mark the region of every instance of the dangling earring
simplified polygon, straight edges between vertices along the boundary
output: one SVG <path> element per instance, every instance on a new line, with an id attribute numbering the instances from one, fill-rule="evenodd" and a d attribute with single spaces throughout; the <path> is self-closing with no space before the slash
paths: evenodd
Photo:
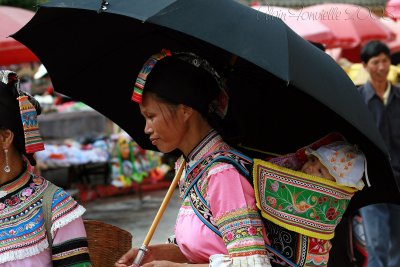
<path id="1" fill-rule="evenodd" d="M 7 174 L 8 173 L 10 172 L 10 168 L 8 160 L 8 149 L 4 149 L 5 155 L 6 167 L 5 165 L 4 170 Z"/>

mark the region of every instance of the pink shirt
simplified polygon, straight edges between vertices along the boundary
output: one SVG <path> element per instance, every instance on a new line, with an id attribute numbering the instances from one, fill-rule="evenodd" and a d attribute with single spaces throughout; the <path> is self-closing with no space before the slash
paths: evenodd
<path id="1" fill-rule="evenodd" d="M 226 163 L 217 163 L 207 169 L 198 181 L 196 186 L 210 207 L 211 216 L 222 237 L 215 233 L 199 219 L 191 205 L 189 195 L 184 199 L 177 218 L 175 229 L 176 240 L 183 254 L 193 263 L 209 263 L 211 256 L 221 254 L 227 259 L 236 258 L 242 261 L 247 258 L 256 257 L 258 261 L 263 264 L 256 266 L 270 266 L 264 243 L 268 242 L 260 216 L 256 207 L 254 190 L 248 181 L 238 171 L 233 165 Z M 192 157 L 188 156 L 189 160 L 188 165 L 191 166 L 197 161 L 213 151 L 229 148 L 213 130 L 198 147 L 191 153 Z M 180 183 L 180 188 L 187 177 L 183 174 Z"/>

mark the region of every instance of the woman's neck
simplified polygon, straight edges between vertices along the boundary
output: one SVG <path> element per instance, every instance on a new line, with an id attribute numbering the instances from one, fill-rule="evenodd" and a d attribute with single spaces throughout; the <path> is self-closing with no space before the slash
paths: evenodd
<path id="1" fill-rule="evenodd" d="M 10 169 L 10 172 L 5 172 L 4 169 L 5 165 L 6 167 L 6 163 L 5 158 L 2 162 L 0 172 L 0 185 L 1 185 L 13 179 L 22 172 L 24 166 L 24 162 L 22 156 L 18 153 L 10 149 L 8 153 L 8 165 Z"/>
<path id="2" fill-rule="evenodd" d="M 183 143 L 182 147 L 179 148 L 185 157 L 187 157 L 192 150 L 199 144 L 210 131 L 212 128 L 205 120 L 200 122 L 191 124 L 188 128 L 188 130 L 184 137 L 185 139 Z"/>

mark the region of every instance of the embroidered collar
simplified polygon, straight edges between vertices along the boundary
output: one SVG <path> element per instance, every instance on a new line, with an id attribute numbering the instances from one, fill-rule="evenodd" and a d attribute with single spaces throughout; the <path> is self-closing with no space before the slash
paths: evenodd
<path id="1" fill-rule="evenodd" d="M 192 173 L 199 169 L 194 166 L 201 165 L 208 165 L 217 154 L 213 156 L 213 152 L 230 150 L 231 149 L 228 144 L 225 143 L 220 135 L 215 130 L 211 130 L 193 150 L 189 154 L 185 159 L 186 160 L 185 173 L 183 177 L 180 182 L 180 197 L 182 198 L 189 187 L 191 183 L 195 182 L 193 179 L 197 177 L 197 175 Z M 210 159 L 203 162 L 203 159 L 205 159 L 210 155 Z"/>
<path id="2" fill-rule="evenodd" d="M 31 176 L 31 174 L 28 170 L 28 169 L 27 165 L 25 165 L 22 172 L 16 177 L 13 179 L 1 185 L 0 186 L 0 191 L 6 191 L 8 195 L 9 194 L 12 193 L 18 190 L 24 186 L 29 180 Z"/>
<path id="3" fill-rule="evenodd" d="M 203 157 L 209 152 L 214 150 L 213 147 L 217 144 L 223 143 L 223 141 L 221 137 L 218 133 L 218 132 L 213 129 L 212 129 L 188 155 L 185 159 L 187 163 L 201 159 Z"/>

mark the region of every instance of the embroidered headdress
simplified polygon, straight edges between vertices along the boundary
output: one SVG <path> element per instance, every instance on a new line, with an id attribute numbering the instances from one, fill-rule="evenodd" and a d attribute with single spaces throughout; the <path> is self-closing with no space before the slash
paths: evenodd
<path id="1" fill-rule="evenodd" d="M 226 92 L 225 84 L 223 80 L 207 60 L 193 53 L 187 52 L 172 52 L 163 48 L 161 52 L 153 55 L 147 60 L 140 71 L 135 83 L 132 99 L 134 102 L 141 103 L 142 99 L 143 91 L 145 87 L 172 102 L 185 104 L 194 108 L 201 112 L 217 114 L 220 118 L 224 118 L 227 112 L 228 102 L 228 96 Z M 193 80 L 201 81 L 201 83 L 193 83 Z"/>
<path id="2" fill-rule="evenodd" d="M 10 129 L 17 135 L 23 135 L 24 139 L 24 149 L 27 154 L 31 154 L 44 149 L 44 144 L 40 135 L 37 116 L 41 111 L 40 104 L 29 94 L 21 90 L 19 84 L 19 79 L 16 73 L 11 71 L 3 70 L 0 73 L 1 88 L 0 93 L 0 101 L 1 117 L 0 126 Z"/>

